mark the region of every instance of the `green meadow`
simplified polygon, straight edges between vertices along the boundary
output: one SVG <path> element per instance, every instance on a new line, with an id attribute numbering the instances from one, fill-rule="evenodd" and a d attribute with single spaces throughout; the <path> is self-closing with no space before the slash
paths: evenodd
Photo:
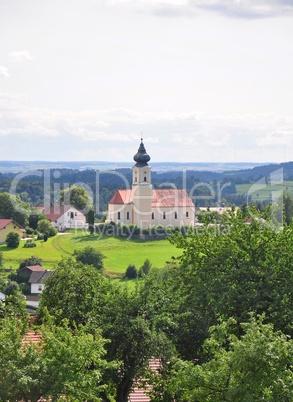
<path id="1" fill-rule="evenodd" d="M 36 241 L 37 247 L 33 248 L 23 248 L 23 240 L 17 249 L 11 249 L 4 245 L 0 245 L 0 251 L 4 251 L 4 268 L 18 268 L 19 261 L 34 255 L 42 258 L 44 268 L 53 269 L 57 262 L 63 257 L 69 257 L 73 255 L 75 249 L 81 249 L 90 246 L 96 248 L 105 255 L 104 264 L 106 274 L 114 278 L 122 276 L 125 272 L 128 265 L 133 263 L 138 269 L 148 257 L 154 267 L 161 268 L 165 265 L 167 261 L 171 261 L 172 256 L 176 257 L 182 254 L 182 250 L 178 249 L 166 239 L 162 240 L 148 241 L 137 239 L 128 239 L 103 235 L 102 237 L 96 236 L 90 236 L 80 231 L 76 233 L 70 233 L 49 238 L 47 242 L 40 241 Z"/>
<path id="2" fill-rule="evenodd" d="M 271 200 L 272 193 L 273 194 L 277 191 L 287 191 L 293 194 L 293 181 L 285 181 L 281 184 L 271 185 L 267 184 L 261 188 L 262 187 L 259 183 L 251 184 L 242 184 L 236 185 L 237 193 L 238 194 L 250 194 L 252 198 L 253 201 L 267 201 Z"/>

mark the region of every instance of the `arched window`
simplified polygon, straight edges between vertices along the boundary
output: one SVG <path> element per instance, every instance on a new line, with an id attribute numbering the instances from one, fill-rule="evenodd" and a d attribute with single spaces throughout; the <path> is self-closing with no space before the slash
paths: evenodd
<path id="1" fill-rule="evenodd" d="M 163 219 L 166 219 L 166 212 L 163 212 Z"/>
<path id="2" fill-rule="evenodd" d="M 117 215 L 117 219 L 120 220 L 121 216 L 120 212 L 118 212 Z"/>
<path id="3" fill-rule="evenodd" d="M 128 210 L 127 215 L 127 220 L 131 219 L 130 218 L 130 212 Z"/>
<path id="4" fill-rule="evenodd" d="M 148 181 L 147 180 L 146 176 L 145 178 L 144 176 L 144 182 Z"/>
<path id="5" fill-rule="evenodd" d="M 189 213 L 190 212 L 186 211 L 186 218 L 189 218 Z"/>
<path id="6" fill-rule="evenodd" d="M 178 219 L 178 215 L 176 211 L 175 214 L 175 219 Z"/>
<path id="7" fill-rule="evenodd" d="M 156 218 L 154 216 L 154 212 L 152 212 L 152 219 Z"/>

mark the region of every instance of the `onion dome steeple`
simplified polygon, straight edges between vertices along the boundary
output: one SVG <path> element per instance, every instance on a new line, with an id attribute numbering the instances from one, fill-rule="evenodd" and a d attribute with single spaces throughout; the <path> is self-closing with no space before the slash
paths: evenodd
<path id="1" fill-rule="evenodd" d="M 148 166 L 148 163 L 146 162 L 149 162 L 151 158 L 150 157 L 147 153 L 143 143 L 143 139 L 141 137 L 141 142 L 137 153 L 135 154 L 133 158 L 136 163 L 135 166 L 137 167 L 141 167 Z"/>

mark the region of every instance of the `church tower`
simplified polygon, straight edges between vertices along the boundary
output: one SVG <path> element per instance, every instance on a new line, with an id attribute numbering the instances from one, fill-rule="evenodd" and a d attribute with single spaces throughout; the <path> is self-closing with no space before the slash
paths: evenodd
<path id="1" fill-rule="evenodd" d="M 143 138 L 141 141 L 138 151 L 133 158 L 136 163 L 133 167 L 132 193 L 133 211 L 133 223 L 141 227 L 147 227 L 151 225 L 152 197 L 151 170 L 151 168 L 148 164 L 150 157 L 147 153 L 143 143 Z"/>

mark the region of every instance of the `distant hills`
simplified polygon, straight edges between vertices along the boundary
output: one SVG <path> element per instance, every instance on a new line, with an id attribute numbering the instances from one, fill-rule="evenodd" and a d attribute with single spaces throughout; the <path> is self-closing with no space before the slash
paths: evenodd
<path id="1" fill-rule="evenodd" d="M 159 163 L 154 162 L 151 164 L 153 173 L 155 178 L 158 174 L 159 179 L 173 179 L 184 174 L 181 172 L 186 171 L 186 177 L 194 177 L 201 180 L 210 181 L 215 179 L 220 180 L 226 177 L 237 178 L 254 181 L 263 176 L 269 176 L 277 170 L 282 169 L 283 176 L 283 180 L 293 180 L 293 162 L 286 162 L 278 164 L 274 163 L 269 164 L 253 163 L 189 163 L 164 162 Z M 14 174 L 23 171 L 41 169 L 71 169 L 80 171 L 97 170 L 103 171 L 108 170 L 118 170 L 124 173 L 131 174 L 132 163 L 124 162 L 119 163 L 107 162 L 67 162 L 61 161 L 57 162 L 43 161 L 0 161 L 0 172 L 5 174 L 10 173 Z"/>

